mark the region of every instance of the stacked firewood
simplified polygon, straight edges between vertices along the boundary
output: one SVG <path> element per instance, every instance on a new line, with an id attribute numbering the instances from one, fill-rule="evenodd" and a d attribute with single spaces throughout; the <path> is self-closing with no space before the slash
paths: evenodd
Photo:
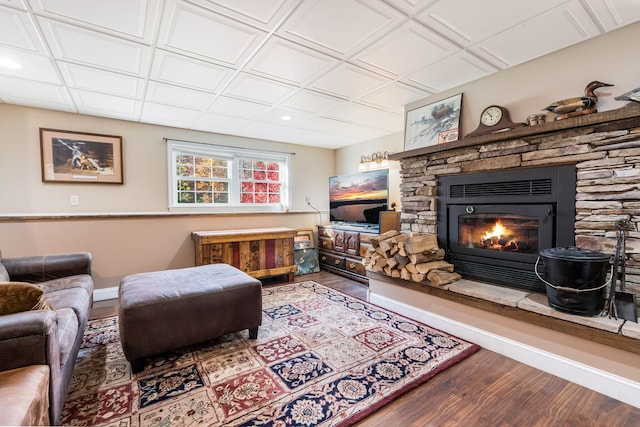
<path id="1" fill-rule="evenodd" d="M 367 251 L 363 261 L 366 268 L 371 271 L 385 274 L 389 276 L 419 282 L 429 281 L 432 285 L 441 286 L 462 278 L 459 274 L 454 272 L 454 266 L 444 260 L 444 250 L 438 247 L 436 236 L 431 234 L 403 234 L 396 230 L 391 230 L 370 239 L 371 246 Z"/>

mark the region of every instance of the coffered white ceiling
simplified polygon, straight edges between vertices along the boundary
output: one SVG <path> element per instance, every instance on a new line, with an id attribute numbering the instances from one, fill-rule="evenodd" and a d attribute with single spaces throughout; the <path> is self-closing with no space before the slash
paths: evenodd
<path id="1" fill-rule="evenodd" d="M 404 105 L 640 20 L 639 0 L 482 0 L 106 0 L 0 0 L 0 58 L 12 59 L 23 67 L 18 69 L 0 67 L 0 102 L 141 122 L 329 148 L 336 148 L 402 131 Z"/>

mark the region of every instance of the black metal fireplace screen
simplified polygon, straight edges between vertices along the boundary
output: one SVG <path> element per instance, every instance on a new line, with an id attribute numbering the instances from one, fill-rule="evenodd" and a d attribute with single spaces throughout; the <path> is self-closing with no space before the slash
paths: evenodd
<path id="1" fill-rule="evenodd" d="M 545 292 L 545 286 L 534 273 L 534 266 L 540 250 L 560 246 L 573 246 L 575 239 L 574 227 L 575 213 L 576 169 L 572 164 L 552 167 L 528 168 L 440 177 L 438 181 L 438 244 L 445 249 L 448 261 L 454 264 L 455 271 L 464 277 L 526 290 Z"/>

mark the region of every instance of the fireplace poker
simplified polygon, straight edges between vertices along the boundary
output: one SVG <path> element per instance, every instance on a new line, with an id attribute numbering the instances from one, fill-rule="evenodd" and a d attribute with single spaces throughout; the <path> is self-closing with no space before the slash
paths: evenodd
<path id="1" fill-rule="evenodd" d="M 619 220 L 615 223 L 618 235 L 612 275 L 612 282 L 609 294 L 607 310 L 610 317 L 620 318 L 626 320 L 638 321 L 637 317 L 636 294 L 626 292 L 626 286 L 625 279 L 626 273 L 625 269 L 626 247 L 626 233 L 630 226 L 629 220 Z M 616 292 L 616 286 L 620 274 L 620 290 Z"/>

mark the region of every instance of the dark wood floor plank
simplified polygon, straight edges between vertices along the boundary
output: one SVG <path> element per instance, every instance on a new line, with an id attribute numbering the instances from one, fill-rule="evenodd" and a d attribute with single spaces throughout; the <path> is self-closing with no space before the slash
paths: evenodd
<path id="1" fill-rule="evenodd" d="M 623 427 L 640 425 L 640 409 L 626 404 L 488 350 L 482 350 L 437 375 L 426 383 L 407 393 L 358 423 L 357 427 L 404 426 L 486 426 L 490 427 L 503 426 L 574 426 L 578 427 L 599 426 Z M 368 290 L 366 285 L 332 273 L 323 271 L 295 277 L 296 282 L 311 280 L 360 299 L 367 300 Z M 115 299 L 96 303 L 92 312 L 92 319 L 118 314 Z M 263 286 L 269 286 L 284 283 L 283 278 L 263 279 Z"/>

